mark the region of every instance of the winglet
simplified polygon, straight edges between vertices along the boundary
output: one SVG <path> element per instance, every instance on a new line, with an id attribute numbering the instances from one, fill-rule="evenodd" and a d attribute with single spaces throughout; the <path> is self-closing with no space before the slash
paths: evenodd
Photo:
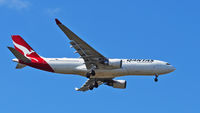
<path id="1" fill-rule="evenodd" d="M 55 20 L 57 25 L 59 24 L 63 24 L 56 18 Z"/>
<path id="2" fill-rule="evenodd" d="M 80 90 L 78 89 L 80 88 L 75 88 L 76 91 Z"/>

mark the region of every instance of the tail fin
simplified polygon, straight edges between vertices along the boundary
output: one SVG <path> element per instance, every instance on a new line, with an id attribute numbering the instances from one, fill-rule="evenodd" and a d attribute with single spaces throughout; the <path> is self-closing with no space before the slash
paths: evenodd
<path id="1" fill-rule="evenodd" d="M 14 44 L 15 49 L 19 52 L 26 57 L 34 57 L 32 58 L 41 57 L 26 43 L 27 42 L 20 37 L 22 36 L 16 35 L 12 35 L 12 39 Z"/>
<path id="2" fill-rule="evenodd" d="M 21 64 L 18 64 L 16 68 L 19 69 L 19 68 L 23 68 L 25 65 L 33 67 L 39 69 L 51 72 L 55 72 L 54 71 L 49 64 L 32 49 L 19 35 L 12 35 L 12 38 L 15 48 L 9 47 L 8 48 L 16 57 L 18 59 L 13 59 L 13 61 L 20 63 L 21 63 Z M 22 64 L 23 64 L 24 65 L 20 65 Z"/>

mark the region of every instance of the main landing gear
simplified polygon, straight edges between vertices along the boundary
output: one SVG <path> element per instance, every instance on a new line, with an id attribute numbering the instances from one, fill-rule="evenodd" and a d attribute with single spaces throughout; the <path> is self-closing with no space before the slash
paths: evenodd
<path id="1" fill-rule="evenodd" d="M 157 82 L 158 82 L 158 74 L 155 74 L 155 76 L 154 81 Z"/>
<path id="2" fill-rule="evenodd" d="M 90 90 L 93 90 L 94 88 L 98 88 L 98 84 L 96 80 L 93 85 L 92 83 L 89 87 Z"/>
<path id="3" fill-rule="evenodd" d="M 89 76 L 95 76 L 95 74 L 96 74 L 94 70 L 92 69 L 91 71 L 86 73 L 86 77 L 89 78 L 91 77 Z"/>
<path id="4" fill-rule="evenodd" d="M 95 74 L 94 68 L 95 69 L 98 67 L 96 65 L 92 64 L 90 66 L 90 71 L 86 73 L 86 77 L 89 78 L 91 77 L 89 76 L 95 76 L 96 72 Z"/>
<path id="5" fill-rule="evenodd" d="M 98 88 L 98 84 L 97 81 L 95 81 L 94 86 L 96 88 Z"/>

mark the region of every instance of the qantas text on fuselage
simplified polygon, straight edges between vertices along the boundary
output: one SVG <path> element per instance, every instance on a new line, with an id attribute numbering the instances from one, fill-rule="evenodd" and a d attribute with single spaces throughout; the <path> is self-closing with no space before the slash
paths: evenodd
<path id="1" fill-rule="evenodd" d="M 157 60 L 147 59 L 111 59 L 104 56 L 97 51 L 80 38 L 64 25 L 56 18 L 56 22 L 59 27 L 65 34 L 69 39 L 71 45 L 81 57 L 82 58 L 48 58 L 42 57 L 35 52 L 19 35 L 12 35 L 13 45 L 14 43 L 14 48 L 10 47 L 7 48 L 13 53 L 16 58 L 12 60 L 18 63 L 16 67 L 18 69 L 25 68 L 23 67 L 28 66 L 42 70 L 51 72 L 56 73 L 69 74 L 73 74 L 83 76 L 89 78 L 81 88 L 76 88 L 77 91 L 84 91 L 91 90 L 98 87 L 99 85 L 104 84 L 115 88 L 126 89 L 126 80 L 114 80 L 114 78 L 122 76 L 133 75 L 144 76 L 142 75 L 151 76 L 155 76 L 154 80 L 157 82 L 159 75 L 166 74 L 174 71 L 175 69 L 173 66 L 166 62 Z"/>

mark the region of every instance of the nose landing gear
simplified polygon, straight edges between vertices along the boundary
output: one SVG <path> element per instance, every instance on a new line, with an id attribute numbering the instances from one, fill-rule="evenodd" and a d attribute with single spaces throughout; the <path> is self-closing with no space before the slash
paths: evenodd
<path id="1" fill-rule="evenodd" d="M 155 76 L 154 81 L 157 82 L 158 82 L 158 74 L 155 74 Z"/>

